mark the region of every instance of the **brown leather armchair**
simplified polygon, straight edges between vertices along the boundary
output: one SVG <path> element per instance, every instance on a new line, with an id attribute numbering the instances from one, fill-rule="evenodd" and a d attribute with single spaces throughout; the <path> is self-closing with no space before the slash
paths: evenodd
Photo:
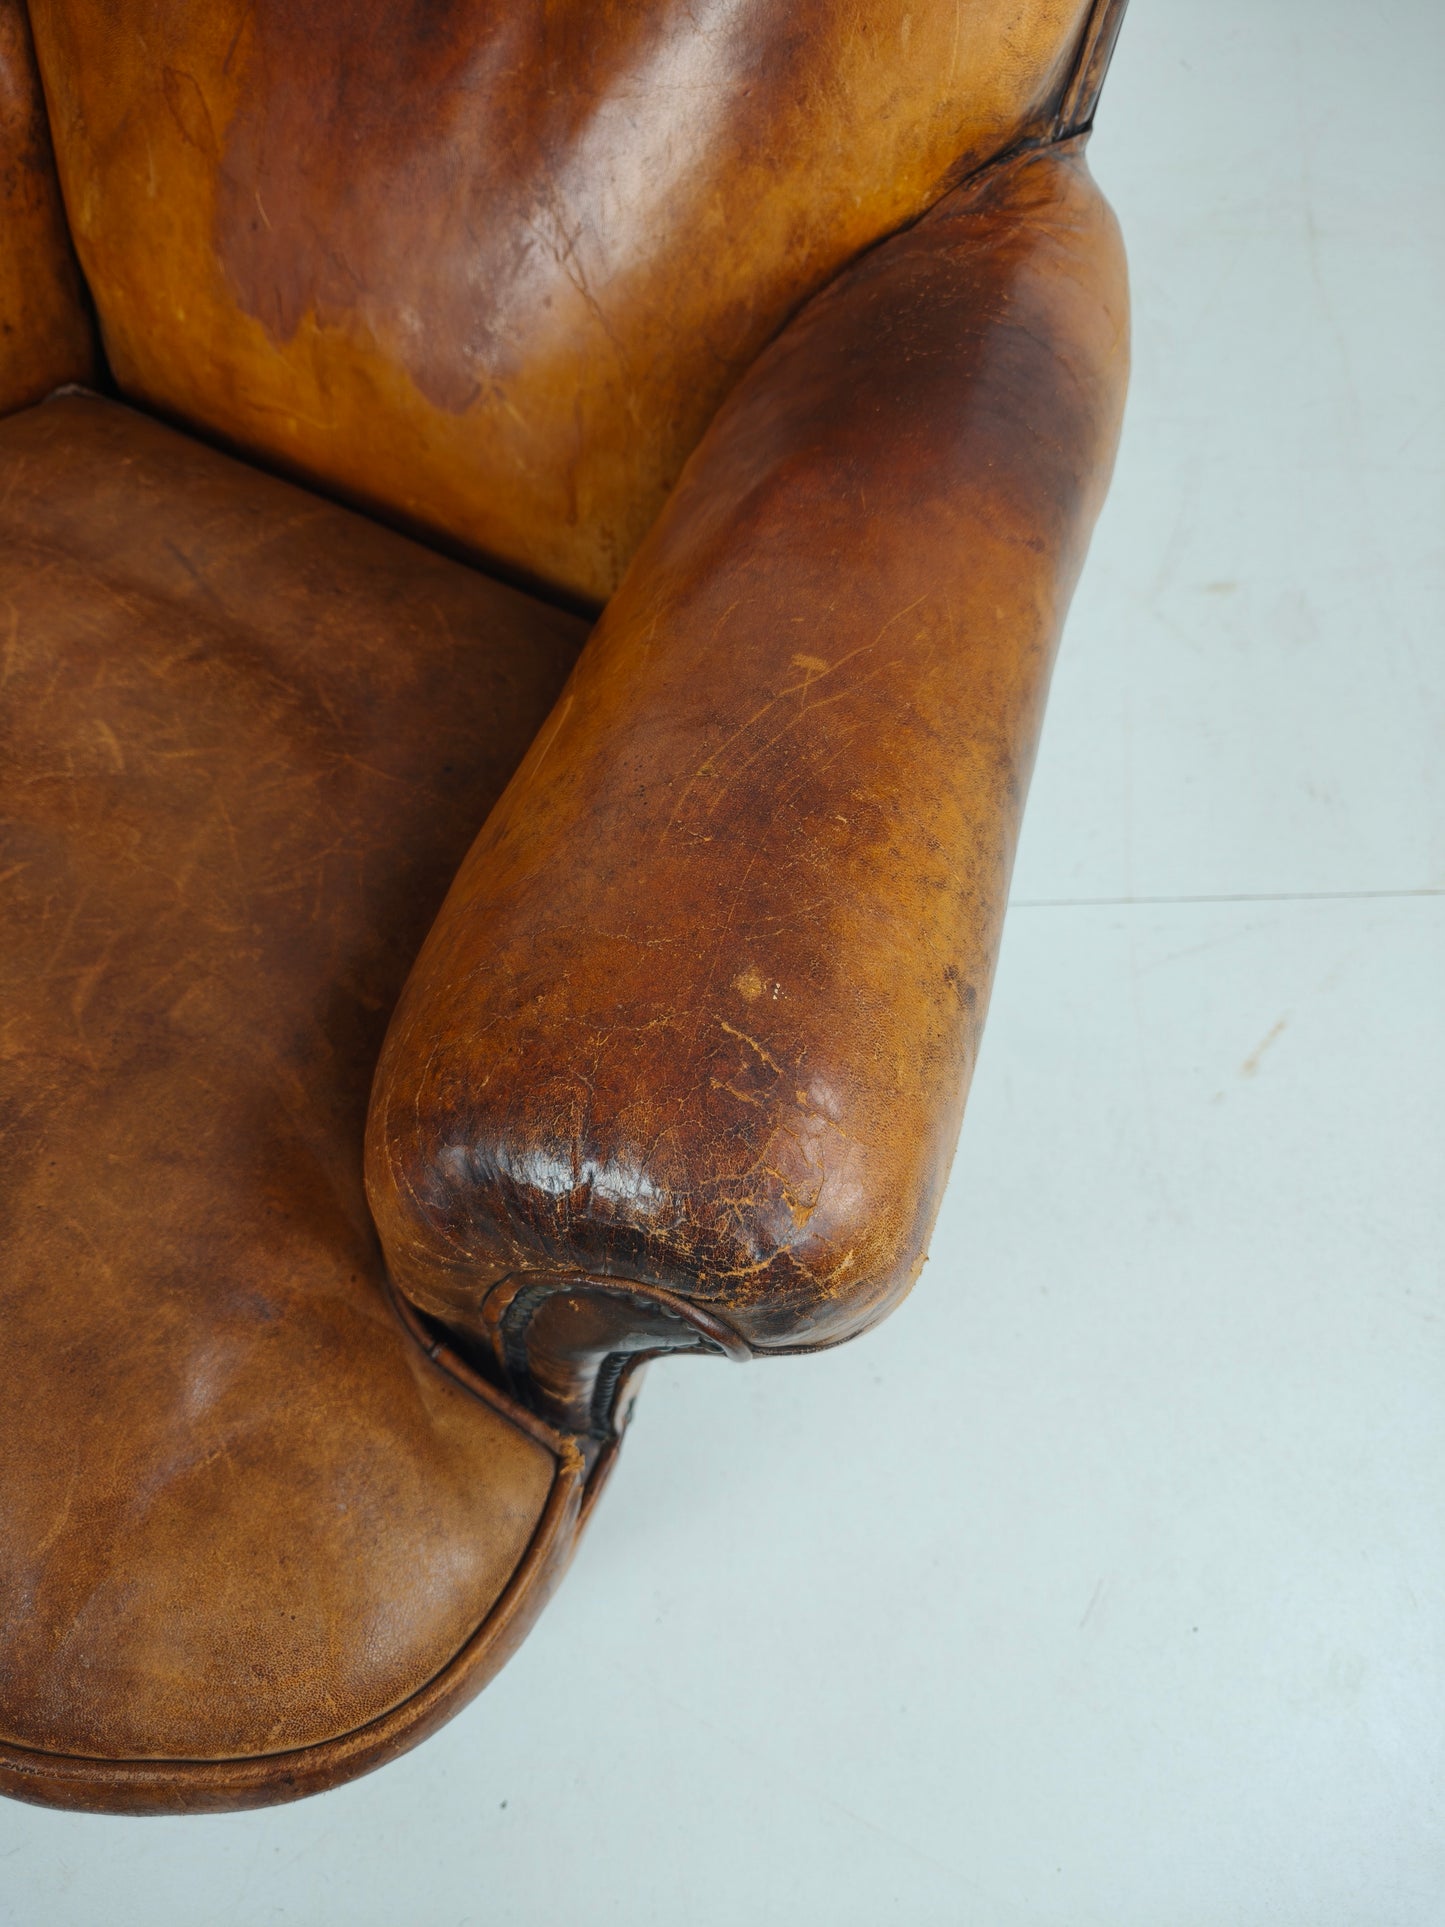
<path id="1" fill-rule="evenodd" d="M 831 1346 L 884 1317 L 922 1267 L 982 1022 L 1052 650 L 1112 461 L 1126 374 L 1126 296 L 1120 241 L 1082 152 L 1120 9 L 1108 0 L 690 0 L 114 0 L 0 0 L 0 643 L 3 647 L 3 1423 L 0 1427 L 0 1788 L 25 1799 L 122 1811 L 213 1809 L 282 1800 L 338 1782 L 414 1744 L 494 1673 L 548 1597 L 613 1459 L 643 1360 L 669 1350 L 745 1358 Z"/>

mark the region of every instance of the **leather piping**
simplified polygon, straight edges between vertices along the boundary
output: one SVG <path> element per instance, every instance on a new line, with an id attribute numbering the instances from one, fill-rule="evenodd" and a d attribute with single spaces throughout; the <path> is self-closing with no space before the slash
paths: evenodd
<path id="1" fill-rule="evenodd" d="M 508 1274 L 487 1292 L 477 1313 L 492 1357 L 515 1392 L 527 1384 L 530 1371 L 527 1336 L 532 1319 L 550 1297 L 578 1289 L 605 1296 L 623 1309 L 630 1303 L 640 1310 L 652 1308 L 697 1336 L 701 1345 L 665 1344 L 639 1352 L 616 1351 L 604 1359 L 597 1374 L 587 1438 L 578 1440 L 592 1467 L 585 1504 L 589 1510 L 613 1457 L 622 1427 L 617 1415 L 625 1409 L 627 1384 L 645 1362 L 668 1354 L 700 1350 L 742 1363 L 754 1356 L 753 1347 L 729 1324 L 713 1312 L 668 1289 L 615 1276 L 592 1274 L 579 1271 Z"/>

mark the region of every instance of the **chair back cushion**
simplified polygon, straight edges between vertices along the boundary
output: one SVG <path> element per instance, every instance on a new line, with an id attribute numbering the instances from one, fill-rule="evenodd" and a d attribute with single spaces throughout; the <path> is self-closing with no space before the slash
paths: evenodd
<path id="1" fill-rule="evenodd" d="M 70 219 L 121 390 L 402 523 L 447 538 L 519 575 L 588 600 L 609 594 L 725 391 L 798 304 L 869 243 L 913 219 L 963 173 L 1049 124 L 1083 44 L 1089 0 L 591 0 L 32 0 L 32 16 Z"/>

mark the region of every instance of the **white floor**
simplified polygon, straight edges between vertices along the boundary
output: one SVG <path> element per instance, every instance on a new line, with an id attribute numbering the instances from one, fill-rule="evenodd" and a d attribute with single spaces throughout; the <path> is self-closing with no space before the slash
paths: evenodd
<path id="1" fill-rule="evenodd" d="M 0 1802 L 0 1920 L 38 1926 L 562 1927 L 1439 1927 L 1445 1920 L 1445 424 L 1445 163 L 1440 106 L 1445 10 L 1433 0 L 1135 0 L 1108 91 L 1094 162 L 1129 236 L 1136 294 L 1137 371 L 1119 476 L 1072 623 L 1046 734 L 987 1045 L 932 1261 L 913 1300 L 873 1339 L 819 1359 L 743 1368 L 685 1363 L 654 1373 L 614 1487 L 558 1601 L 500 1681 L 438 1738 L 380 1775 L 298 1807 L 219 1820 L 140 1822 L 61 1817 Z"/>

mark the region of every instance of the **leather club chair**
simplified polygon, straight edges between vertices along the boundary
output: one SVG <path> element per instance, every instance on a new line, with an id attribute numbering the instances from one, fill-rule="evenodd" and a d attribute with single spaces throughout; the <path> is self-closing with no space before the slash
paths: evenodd
<path id="1" fill-rule="evenodd" d="M 211 1810 L 279 1801 L 338 1783 L 408 1748 L 476 1692 L 518 1643 L 559 1577 L 614 1456 L 642 1361 L 672 1350 L 746 1359 L 831 1347 L 881 1320 L 921 1270 L 983 1017 L 1052 651 L 1112 462 L 1126 376 L 1126 276 L 1114 223 L 1083 150 L 1120 9 L 1102 0 L 0 0 L 0 663 L 2 747 L 0 1788 L 25 1800 L 117 1811 Z"/>

